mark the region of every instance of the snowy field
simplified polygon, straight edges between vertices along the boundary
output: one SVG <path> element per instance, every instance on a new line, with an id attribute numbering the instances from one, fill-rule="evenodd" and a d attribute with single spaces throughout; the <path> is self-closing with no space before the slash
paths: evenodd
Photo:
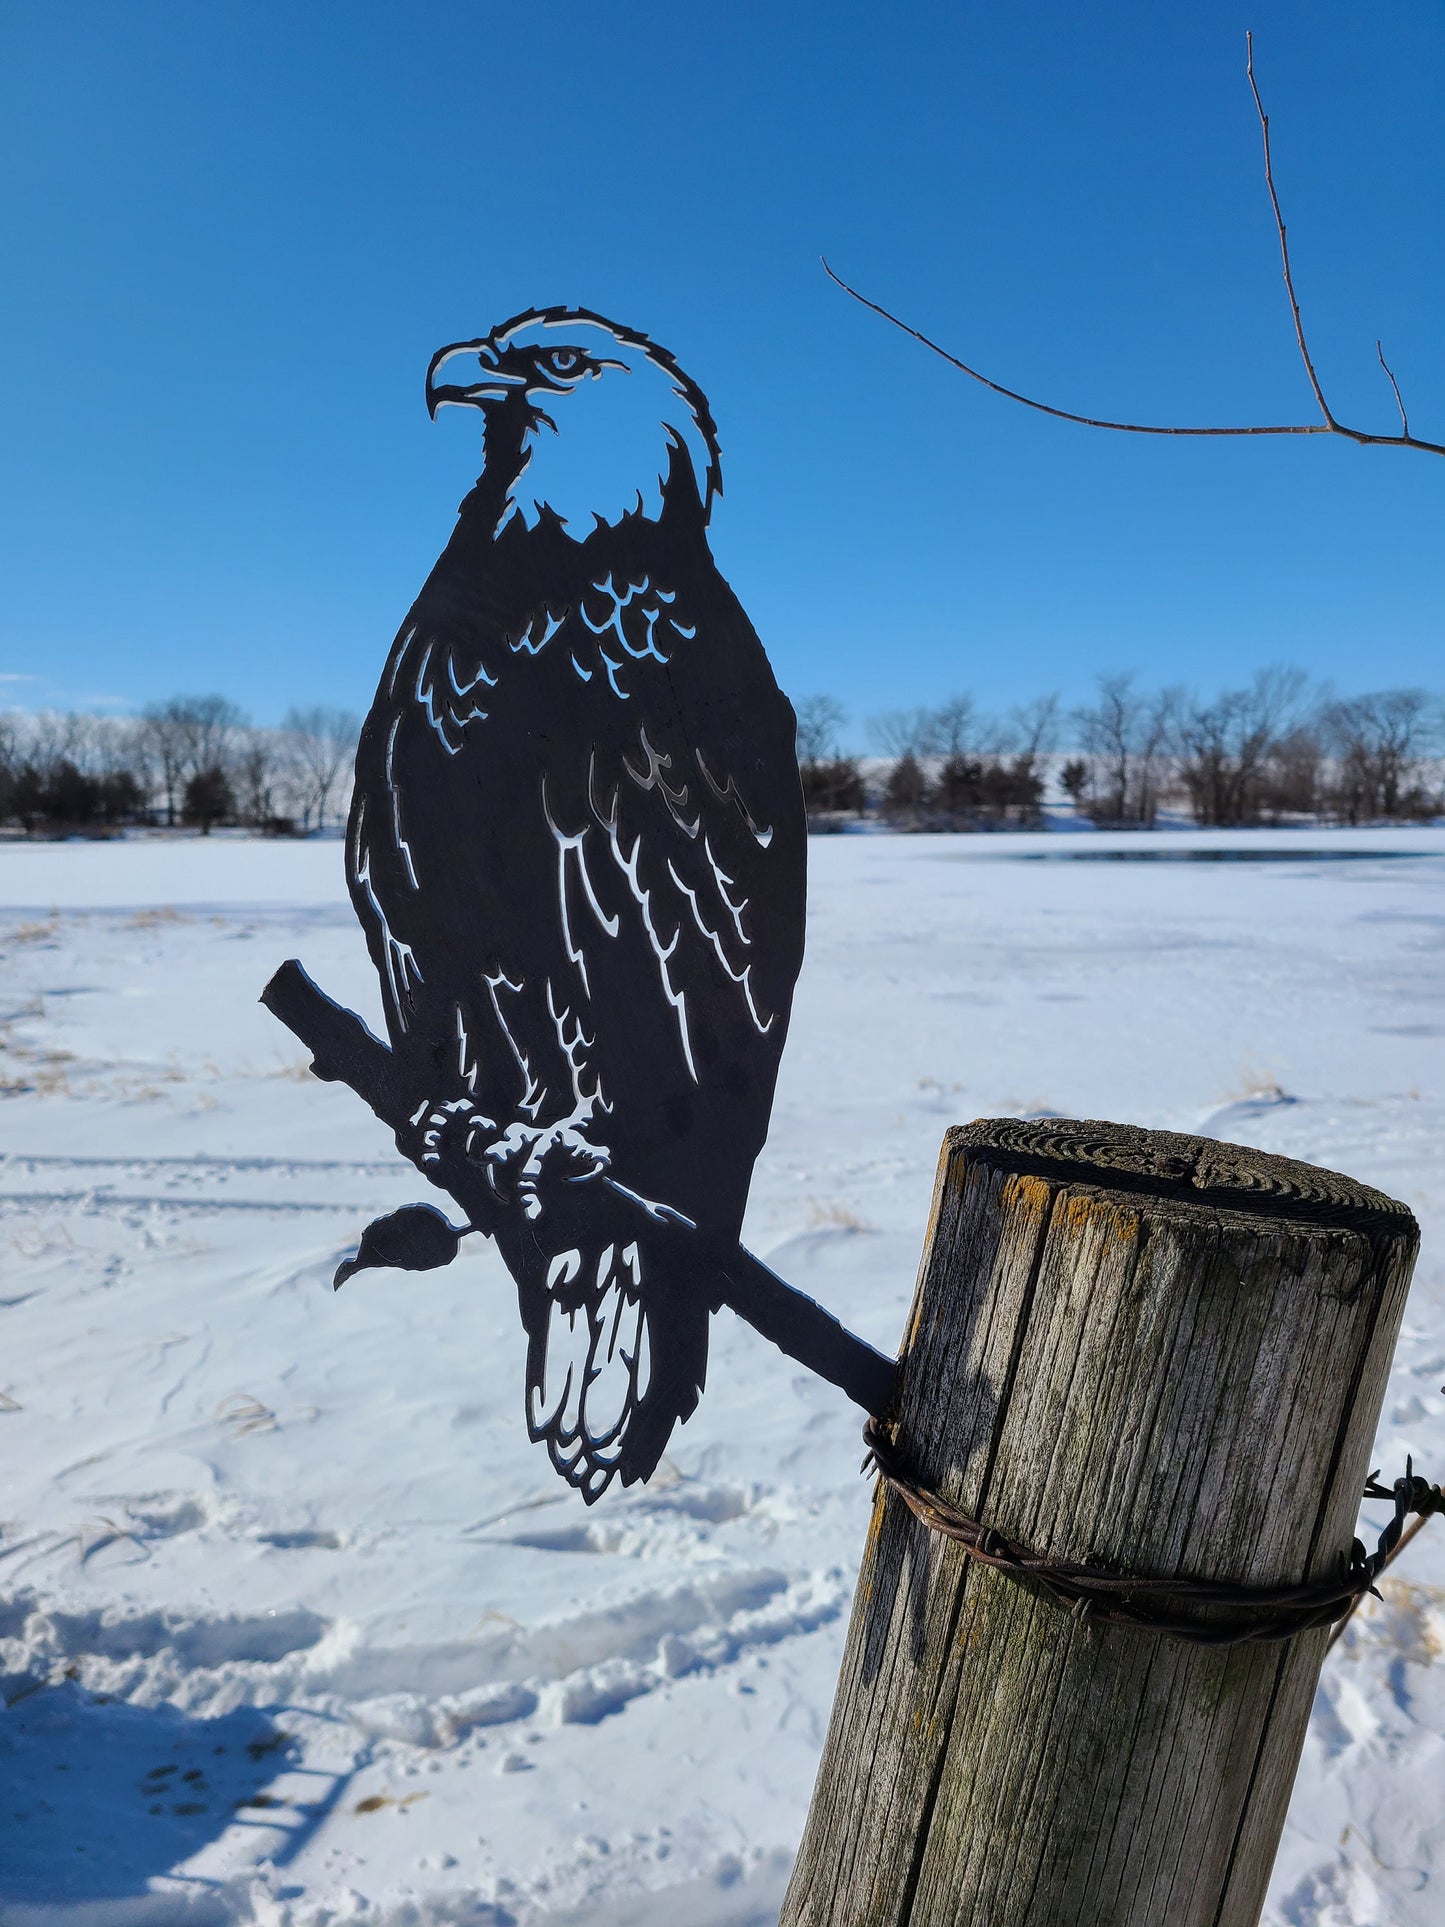
<path id="1" fill-rule="evenodd" d="M 0 1712 L 0 1914 L 6 1927 L 326 1927 L 735 1926 L 773 1921 L 811 1790 L 868 1515 L 856 1410 L 721 1313 L 706 1397 L 651 1486 L 584 1509 L 524 1437 L 521 1336 L 511 1282 L 478 1239 L 452 1269 L 423 1277 L 372 1271 L 333 1297 L 329 1274 L 368 1217 L 426 1192 L 355 1097 L 309 1078 L 298 1046 L 255 1002 L 274 965 L 296 954 L 327 989 L 380 1023 L 374 981 L 343 893 L 338 843 L 265 844 L 222 838 L 0 848 Z M 881 1347 L 895 1348 L 912 1284 L 942 1128 L 978 1115 L 1058 1112 L 1210 1133 L 1342 1169 L 1407 1200 L 1423 1221 L 1425 1246 L 1388 1396 L 1375 1462 L 1445 1475 L 1445 832 L 1230 837 L 840 838 L 813 842 L 810 952 L 746 1234 L 752 1247 Z M 1445 1909 L 1445 1522 L 1433 1523 L 1328 1661 L 1267 1917 L 1274 1927 L 1438 1927 Z M 1244 861 L 1159 860 L 1230 849 Z"/>

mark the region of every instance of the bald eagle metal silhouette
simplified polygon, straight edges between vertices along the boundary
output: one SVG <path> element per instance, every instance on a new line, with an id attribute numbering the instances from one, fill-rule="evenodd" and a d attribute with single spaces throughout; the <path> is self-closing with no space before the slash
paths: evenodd
<path id="1" fill-rule="evenodd" d="M 721 486 L 718 441 L 704 395 L 656 342 L 582 308 L 530 309 L 483 337 L 442 348 L 427 370 L 427 407 L 475 410 L 483 432 L 484 468 L 391 650 L 359 746 L 347 849 L 349 890 L 382 986 L 390 1053 L 287 964 L 264 999 L 316 1049 L 318 1073 L 349 1080 L 397 1130 L 398 1144 L 497 1243 L 516 1283 L 527 1344 L 525 1411 L 529 1432 L 586 1500 L 648 1476 L 704 1386 L 710 1316 L 724 1301 L 876 1409 L 893 1368 L 738 1247 L 753 1164 L 764 1142 L 804 941 L 806 824 L 795 752 L 795 720 L 751 624 L 711 557 L 707 524 Z M 375 1262 L 427 1269 L 454 1256 L 457 1234 L 432 1208 L 414 1205 L 372 1225 L 337 1281 Z"/>

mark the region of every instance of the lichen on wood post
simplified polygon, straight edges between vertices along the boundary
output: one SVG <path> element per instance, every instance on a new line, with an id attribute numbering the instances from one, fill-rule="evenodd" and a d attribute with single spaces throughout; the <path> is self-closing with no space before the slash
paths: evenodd
<path id="1" fill-rule="evenodd" d="M 1047 1556 L 1141 1576 L 1187 1576 L 1261 1586 L 1326 1576 L 1348 1550 L 1419 1234 L 1405 1207 L 1344 1177 L 1232 1145 L 1106 1124 L 982 1121 L 947 1134 L 899 1382 L 896 1446 L 916 1475 L 954 1507 Z M 929 1531 L 880 1480 L 827 1744 L 781 1927 L 1251 1927 L 1263 1902 L 1329 1633 L 1320 1628 L 1280 1643 L 1207 1648 L 1127 1627 L 1088 1625 Z"/>

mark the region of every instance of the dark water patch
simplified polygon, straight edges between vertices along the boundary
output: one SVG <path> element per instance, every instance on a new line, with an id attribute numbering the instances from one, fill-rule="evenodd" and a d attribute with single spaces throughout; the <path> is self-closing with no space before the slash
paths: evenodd
<path id="1" fill-rule="evenodd" d="M 1232 863 L 1247 864 L 1284 863 L 1305 864 L 1439 860 L 1445 852 L 1408 850 L 1232 849 L 1167 849 L 1087 850 L 1067 849 L 1020 852 L 1013 860 L 1025 862 L 1170 863 Z M 963 856 L 954 860 L 972 860 Z"/>

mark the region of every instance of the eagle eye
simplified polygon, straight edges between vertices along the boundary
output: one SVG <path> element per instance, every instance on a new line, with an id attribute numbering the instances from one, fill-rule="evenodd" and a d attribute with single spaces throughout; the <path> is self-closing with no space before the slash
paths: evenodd
<path id="1" fill-rule="evenodd" d="M 565 378 L 580 374 L 586 365 L 586 359 L 579 349 L 568 347 L 561 347 L 551 350 L 540 357 L 540 365 L 549 374 Z"/>

